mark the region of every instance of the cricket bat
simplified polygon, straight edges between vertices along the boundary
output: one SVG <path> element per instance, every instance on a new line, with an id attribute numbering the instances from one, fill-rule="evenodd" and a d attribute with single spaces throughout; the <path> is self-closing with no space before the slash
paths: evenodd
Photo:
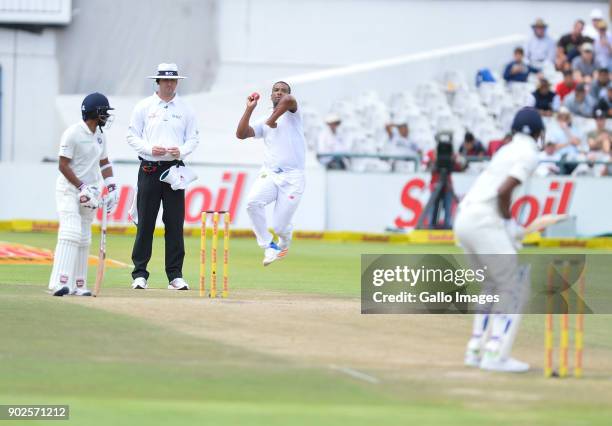
<path id="1" fill-rule="evenodd" d="M 97 271 L 95 284 L 93 296 L 96 297 L 98 296 L 101 290 L 101 286 L 104 275 L 105 269 L 106 247 L 107 218 L 108 214 L 106 208 L 106 200 L 105 196 L 102 200 L 101 210 L 102 208 L 102 215 L 100 235 L 100 241 L 98 261 Z"/>
<path id="2" fill-rule="evenodd" d="M 563 221 L 568 219 L 570 215 L 564 214 L 560 215 L 556 214 L 546 214 L 548 215 L 543 215 L 537 218 L 529 225 L 525 227 L 524 232 L 526 234 L 535 232 L 540 231 L 552 225 Z"/>

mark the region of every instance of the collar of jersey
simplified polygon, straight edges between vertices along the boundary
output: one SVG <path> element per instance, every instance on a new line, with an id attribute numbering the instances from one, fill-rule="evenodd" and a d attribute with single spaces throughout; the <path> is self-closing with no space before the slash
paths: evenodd
<path id="1" fill-rule="evenodd" d="M 176 92 L 175 95 L 171 100 L 167 102 L 160 98 L 158 94 L 155 91 L 154 95 L 157 99 L 158 101 L 158 105 L 160 104 L 167 105 L 165 104 L 171 105 L 169 104 L 174 104 L 178 97 L 178 95 Z"/>
<path id="2" fill-rule="evenodd" d="M 87 134 L 93 136 L 97 131 L 97 126 L 96 128 L 96 132 L 91 132 L 91 131 L 85 122 L 86 121 L 81 120 L 79 124 L 80 124 L 83 129 L 84 129 Z"/>

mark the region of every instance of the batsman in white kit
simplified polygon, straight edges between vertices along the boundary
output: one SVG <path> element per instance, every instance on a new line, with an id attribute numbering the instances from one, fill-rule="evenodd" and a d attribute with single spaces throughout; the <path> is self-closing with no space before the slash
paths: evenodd
<path id="1" fill-rule="evenodd" d="M 49 289 L 52 295 L 59 296 L 70 294 L 80 296 L 92 296 L 87 286 L 87 275 L 89 252 L 91 241 L 91 227 L 95 213 L 100 205 L 101 176 L 108 190 L 108 194 L 105 199 L 106 215 L 117 203 L 118 197 L 111 164 L 108 159 L 106 140 L 102 128 L 111 124 L 110 106 L 107 98 L 102 93 L 92 93 L 85 97 L 81 106 L 82 120 L 70 126 L 62 135 L 59 152 L 59 175 L 56 182 L 56 202 L 59 219 L 58 239 L 54 257 L 53 267 L 49 283 Z"/>
<path id="2" fill-rule="evenodd" d="M 514 190 L 526 181 L 534 172 L 538 164 L 539 141 L 544 133 L 544 125 L 541 116 L 535 108 L 526 107 L 518 111 L 512 123 L 513 140 L 499 150 L 460 203 L 454 227 L 455 234 L 460 245 L 466 253 L 473 265 L 487 265 L 486 280 L 483 286 L 483 292 L 503 294 L 511 301 L 513 308 L 492 306 L 490 310 L 475 315 L 472 335 L 468 343 L 465 355 L 465 365 L 492 371 L 515 372 L 526 372 L 530 365 L 510 357 L 511 351 L 521 318 L 522 307 L 529 290 L 529 269 L 525 266 L 519 266 L 517 253 L 525 233 L 524 229 L 511 216 L 510 208 Z"/>
<path id="3" fill-rule="evenodd" d="M 273 109 L 270 115 L 250 126 L 251 115 L 257 104 L 259 95 L 253 94 L 247 98 L 246 110 L 239 122 L 236 135 L 239 139 L 256 138 L 264 140 L 264 163 L 256 181 L 250 191 L 247 201 L 247 209 L 259 247 L 264 249 L 263 265 L 266 266 L 286 256 L 291 242 L 293 227 L 291 221 L 303 194 L 305 185 L 304 169 L 305 165 L 305 141 L 301 114 L 296 100 L 291 94 L 291 87 L 285 82 L 279 81 L 273 85 L 271 96 Z M 266 222 L 265 206 L 275 201 L 272 227 L 279 239 L 275 242 Z"/>

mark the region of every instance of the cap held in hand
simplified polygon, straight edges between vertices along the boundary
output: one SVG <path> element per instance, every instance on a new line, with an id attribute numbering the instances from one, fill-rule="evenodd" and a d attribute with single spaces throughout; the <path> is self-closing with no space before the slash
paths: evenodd
<path id="1" fill-rule="evenodd" d="M 169 184 L 173 190 L 184 190 L 189 184 L 197 179 L 197 176 L 193 170 L 187 167 L 183 166 L 173 166 L 168 169 L 162 173 L 159 179 L 161 181 Z"/>

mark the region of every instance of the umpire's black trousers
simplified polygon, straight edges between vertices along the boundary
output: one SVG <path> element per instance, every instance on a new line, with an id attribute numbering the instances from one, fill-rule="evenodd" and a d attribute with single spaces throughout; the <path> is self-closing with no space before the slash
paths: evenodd
<path id="1" fill-rule="evenodd" d="M 161 203 L 163 203 L 163 214 L 162 219 L 165 226 L 165 268 L 167 277 L 169 281 L 182 276 L 182 269 L 185 253 L 183 231 L 185 208 L 185 190 L 174 190 L 166 183 L 159 180 L 161 174 L 170 167 L 183 163 L 179 161 L 152 162 L 141 160 L 138 176 L 137 210 L 138 218 L 137 233 L 132 253 L 132 259 L 134 266 L 132 274 L 133 278 L 143 277 L 148 280 L 147 266 L 152 254 L 152 244 L 156 221 Z"/>

